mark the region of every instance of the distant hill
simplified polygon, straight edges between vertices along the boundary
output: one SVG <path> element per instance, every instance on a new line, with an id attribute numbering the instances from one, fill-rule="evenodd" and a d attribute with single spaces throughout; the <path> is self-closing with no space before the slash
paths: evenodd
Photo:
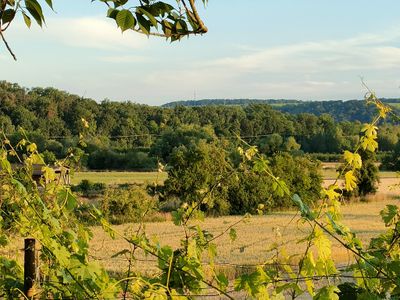
<path id="1" fill-rule="evenodd" d="M 310 113 L 318 116 L 324 114 L 329 114 L 337 121 L 352 121 L 369 122 L 376 112 L 375 108 L 367 105 L 361 100 L 335 100 L 313 101 L 306 101 L 286 99 L 205 99 L 203 100 L 192 100 L 171 102 L 163 105 L 163 107 L 168 107 L 185 106 L 189 107 L 208 106 L 218 105 L 233 106 L 244 106 L 254 104 L 266 104 L 271 106 L 275 109 L 286 113 L 293 114 Z M 382 99 L 383 102 L 392 106 L 395 111 L 400 112 L 400 99 Z"/>
<path id="2" fill-rule="evenodd" d="M 280 105 L 297 104 L 303 102 L 299 100 L 283 99 L 204 99 L 202 100 L 189 100 L 170 102 L 161 106 L 163 107 L 167 107 L 186 106 L 191 107 L 198 106 L 221 105 L 225 105 L 232 106 L 237 105 L 241 106 L 253 104 L 268 104 L 272 106 Z"/>

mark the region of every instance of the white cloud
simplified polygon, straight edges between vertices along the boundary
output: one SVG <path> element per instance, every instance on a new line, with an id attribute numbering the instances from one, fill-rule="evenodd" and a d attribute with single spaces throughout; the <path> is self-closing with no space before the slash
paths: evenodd
<path id="1" fill-rule="evenodd" d="M 311 86 L 323 86 L 327 87 L 334 86 L 336 83 L 332 81 L 305 81 L 304 83 Z"/>
<path id="2" fill-rule="evenodd" d="M 241 73 L 245 72 L 264 73 L 280 73 L 284 72 L 289 74 L 304 73 L 320 73 L 330 71 L 367 70 L 373 70 L 397 68 L 400 63 L 400 49 L 389 44 L 400 41 L 400 31 L 392 31 L 385 35 L 361 35 L 353 38 L 341 40 L 329 40 L 271 47 L 267 49 L 252 51 L 246 54 L 233 57 L 228 57 L 212 61 L 208 67 L 229 69 Z"/>
<path id="3" fill-rule="evenodd" d="M 113 56 L 103 56 L 98 58 L 99 61 L 114 63 L 142 63 L 147 62 L 152 60 L 149 57 L 136 55 L 115 55 Z"/>
<path id="4" fill-rule="evenodd" d="M 183 63 L 175 68 L 172 77 L 170 70 L 162 69 L 152 71 L 142 79 L 145 85 L 154 86 L 165 96 L 190 99 L 196 90 L 197 98 L 217 97 L 236 98 L 242 97 L 271 98 L 322 99 L 349 99 L 362 97 L 364 89 L 361 85 L 359 76 L 364 75 L 367 82 L 377 90 L 384 90 L 383 96 L 392 96 L 398 94 L 397 84 L 393 79 L 398 78 L 400 61 L 400 48 L 395 47 L 400 40 L 400 31 L 391 31 L 384 35 L 367 34 L 339 40 L 327 40 L 278 46 L 262 49 L 240 47 L 242 51 L 238 54 L 209 61 L 196 61 L 192 63 Z"/>
<path id="5" fill-rule="evenodd" d="M 26 29 L 25 25 L 21 23 L 16 23 L 12 29 L 14 31 L 13 35 L 23 36 L 22 37 L 49 39 L 53 42 L 58 42 L 71 47 L 99 49 L 102 50 L 121 51 L 142 48 L 148 44 L 148 37 L 133 32 L 127 31 L 122 34 L 113 20 L 105 18 L 102 16 L 90 16 L 92 17 L 70 18 L 49 18 L 46 20 L 47 26 L 42 29 L 35 25 L 30 31 Z"/>
<path id="6" fill-rule="evenodd" d="M 102 49 L 111 50 L 122 50 L 140 48 L 147 44 L 147 38 L 132 32 L 127 31 L 123 35 L 114 23 L 113 19 L 108 20 L 103 17 L 91 17 L 71 19 L 53 19 L 48 21 L 49 33 L 57 40 L 70 46 Z"/>

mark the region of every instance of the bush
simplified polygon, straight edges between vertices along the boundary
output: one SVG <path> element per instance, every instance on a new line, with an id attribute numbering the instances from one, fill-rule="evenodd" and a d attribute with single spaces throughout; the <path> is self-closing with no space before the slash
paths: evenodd
<path id="1" fill-rule="evenodd" d="M 316 160 L 318 160 L 322 162 L 337 162 L 341 160 L 342 159 L 342 155 L 338 153 L 309 153 L 308 156 L 313 159 Z"/>
<path id="2" fill-rule="evenodd" d="M 102 183 L 94 183 L 88 180 L 84 179 L 78 185 L 70 187 L 72 191 L 80 193 L 83 197 L 91 198 L 93 197 L 97 197 L 104 194 L 106 190 L 106 184 Z"/>
<path id="3" fill-rule="evenodd" d="M 46 164 L 51 165 L 53 165 L 57 160 L 56 155 L 52 152 L 48 150 L 46 150 L 42 152 L 42 156 Z"/>
<path id="4" fill-rule="evenodd" d="M 101 210 L 110 223 L 115 224 L 120 224 L 130 222 L 139 222 L 145 215 L 148 216 L 155 212 L 157 207 L 157 200 L 149 195 L 143 186 L 133 185 L 122 187 L 120 186 L 115 188 L 111 187 L 108 187 L 100 203 Z"/>
<path id="5" fill-rule="evenodd" d="M 139 151 L 117 152 L 113 150 L 107 149 L 100 149 L 95 151 L 89 155 L 87 164 L 90 169 L 97 170 L 141 170 L 139 171 L 148 170 L 152 170 L 156 169 L 156 165 L 157 163 L 155 158 L 149 157 L 148 153 L 143 152 Z"/>

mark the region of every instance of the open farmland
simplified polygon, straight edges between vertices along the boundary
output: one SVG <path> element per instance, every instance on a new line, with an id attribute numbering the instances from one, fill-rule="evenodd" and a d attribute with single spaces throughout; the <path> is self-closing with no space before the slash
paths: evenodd
<path id="1" fill-rule="evenodd" d="M 226 234 L 217 240 L 218 258 L 221 267 L 229 272 L 238 272 L 247 266 L 261 263 L 271 257 L 274 253 L 270 247 L 276 242 L 284 244 L 289 254 L 293 255 L 300 254 L 305 246 L 294 242 L 308 233 L 308 226 L 299 221 L 299 215 L 294 211 L 272 213 L 264 216 L 254 216 L 236 226 L 238 239 L 231 243 L 229 236 Z M 344 223 L 354 230 L 364 243 L 372 237 L 385 229 L 378 213 L 388 204 L 400 204 L 395 197 L 397 190 L 392 186 L 398 182 L 395 172 L 381 172 L 381 181 L 378 194 L 370 198 L 370 202 L 349 204 L 343 206 Z M 91 248 L 93 257 L 100 258 L 102 262 L 110 271 L 122 271 L 126 265 L 126 259 L 122 256 L 113 259 L 110 255 L 130 246 L 121 238 L 111 239 L 98 227 L 93 227 L 94 237 Z M 146 223 L 146 230 L 147 234 L 162 245 L 168 244 L 175 247 L 179 246 L 180 240 L 184 235 L 182 228 L 174 225 L 171 221 L 157 223 Z M 240 220 L 241 216 L 229 216 L 218 218 L 208 218 L 200 226 L 215 235 L 222 233 L 226 228 Z M 121 183 L 125 177 L 140 182 L 155 178 L 155 173 L 131 173 L 127 172 L 120 174 L 116 172 L 110 172 L 110 177 Z M 147 272 L 155 271 L 155 263 L 153 258 L 144 256 L 138 252 L 138 259 L 136 265 L 137 269 Z M 351 260 L 351 255 L 336 243 L 334 250 L 334 257 L 339 264 L 344 264 Z M 134 231 L 138 225 L 134 224 L 114 226 L 119 233 L 124 234 Z M 334 164 L 331 168 L 322 169 L 326 184 L 333 182 L 330 172 L 334 171 Z M 94 173 L 92 181 L 107 177 L 109 173 L 97 173 L 103 175 L 96 177 Z M 166 179 L 166 174 L 162 173 L 162 178 Z M 296 255 L 292 260 L 296 263 Z"/>
<path id="2" fill-rule="evenodd" d="M 235 226 L 238 238 L 232 242 L 227 232 L 215 241 L 218 252 L 217 265 L 231 278 L 239 273 L 251 269 L 257 264 L 262 264 L 277 253 L 273 249 L 273 244 L 277 243 L 282 245 L 289 255 L 293 255 L 289 263 L 297 263 L 298 257 L 305 249 L 305 244 L 296 242 L 307 234 L 310 229 L 308 225 L 301 222 L 299 214 L 295 211 L 283 211 L 260 216 L 253 216 Z M 374 236 L 384 231 L 385 227 L 380 218 L 379 212 L 388 204 L 400 205 L 400 200 L 386 193 L 380 193 L 369 202 L 362 202 L 342 205 L 343 223 L 351 228 L 365 244 Z M 131 247 L 121 236 L 130 236 L 138 228 L 138 224 L 125 224 L 112 227 L 121 235 L 113 239 L 99 226 L 92 227 L 93 237 L 90 247 L 92 258 L 97 260 L 111 272 L 122 272 L 126 270 L 127 264 L 127 258 L 123 256 L 111 257 L 116 253 Z M 157 241 L 162 245 L 179 246 L 184 234 L 182 227 L 174 225 L 172 221 L 154 223 L 146 223 L 146 232 L 150 240 Z M 244 218 L 240 216 L 227 216 L 218 218 L 208 218 L 203 222 L 198 223 L 204 229 L 215 235 L 221 234 L 230 226 Z M 144 255 L 141 251 L 136 251 L 135 269 L 140 272 L 151 273 L 155 271 L 156 262 L 153 257 Z M 352 261 L 352 255 L 337 243 L 333 241 L 333 256 L 337 263 L 342 266 Z M 18 240 L 1 253 L 22 261 L 23 240 Z"/>
<path id="3" fill-rule="evenodd" d="M 137 184 L 148 183 L 152 183 L 156 182 L 159 183 L 163 183 L 167 177 L 167 173 L 163 172 L 162 173 L 156 172 L 124 172 L 110 171 L 108 172 L 77 172 L 72 175 L 72 184 L 77 184 L 81 181 L 85 179 L 94 182 L 98 182 L 112 185 L 119 184 L 131 184 L 135 183 Z"/>
<path id="4" fill-rule="evenodd" d="M 218 263 L 232 275 L 242 269 L 257 264 L 261 264 L 276 253 L 270 249 L 275 242 L 283 244 L 290 255 L 302 254 L 306 245 L 295 243 L 309 231 L 309 226 L 299 221 L 299 216 L 294 210 L 286 212 L 277 212 L 262 216 L 253 216 L 248 220 L 235 226 L 237 233 L 237 239 L 231 243 L 228 233 L 216 240 L 218 252 Z M 388 196 L 379 195 L 376 201 L 343 205 L 342 210 L 345 224 L 351 228 L 365 244 L 372 237 L 383 231 L 385 227 L 380 218 L 379 213 L 387 204 L 399 204 L 399 200 Z M 111 259 L 111 255 L 129 247 L 128 243 L 119 236 L 114 241 L 106 235 L 100 227 L 93 227 L 94 236 L 91 247 L 93 257 L 98 258 L 107 269 L 114 271 L 120 271 L 125 269 L 127 264 L 126 259 L 122 256 Z M 159 223 L 146 223 L 146 231 L 148 236 L 164 245 L 168 244 L 177 247 L 180 243 L 180 239 L 184 237 L 184 233 L 181 227 L 175 225 L 170 221 Z M 241 220 L 241 216 L 230 216 L 218 218 L 207 218 L 204 222 L 200 223 L 203 228 L 215 235 L 222 233 L 229 226 Z M 153 272 L 156 264 L 153 257 L 146 257 L 138 251 L 138 260 L 135 265 L 138 271 Z M 350 253 L 334 242 L 334 257 L 338 264 L 343 265 L 353 260 Z M 120 234 L 127 234 L 137 229 L 138 224 L 126 224 L 114 227 Z M 298 262 L 295 255 L 291 262 Z"/>
<path id="5" fill-rule="evenodd" d="M 77 172 L 72 175 L 72 184 L 77 184 L 81 181 L 85 179 L 94 182 L 99 182 L 112 185 L 117 184 L 122 184 L 126 183 L 131 184 L 135 183 L 139 184 L 146 183 L 152 183 L 156 182 L 162 184 L 166 180 L 167 176 L 166 172 L 158 173 L 160 172 L 127 172 L 110 171 L 106 172 Z M 324 179 L 328 180 L 336 178 L 337 174 L 336 169 L 339 163 L 323 163 L 322 174 Z M 397 179 L 397 173 L 395 172 L 381 171 L 379 175 L 381 179 L 390 179 L 388 178 Z"/>
<path id="6" fill-rule="evenodd" d="M 284 244 L 287 251 L 292 256 L 292 262 L 297 263 L 297 254 L 301 254 L 306 244 L 295 243 L 309 231 L 309 227 L 301 222 L 296 211 L 284 211 L 271 213 L 263 216 L 254 216 L 236 226 L 237 234 L 237 239 L 232 243 L 227 233 L 216 241 L 218 252 L 218 262 L 221 268 L 233 277 L 233 275 L 257 264 L 261 264 L 276 253 L 270 249 L 274 243 Z M 384 226 L 378 213 L 388 204 L 399 204 L 399 200 L 395 197 L 399 190 L 392 186 L 398 183 L 395 172 L 380 172 L 381 180 L 378 194 L 370 198 L 370 202 L 362 202 L 343 205 L 342 210 L 344 218 L 344 224 L 348 225 L 361 239 L 365 243 L 373 236 L 384 230 Z M 124 249 L 129 249 L 129 245 L 121 236 L 113 240 L 99 227 L 93 227 L 94 238 L 91 245 L 92 257 L 99 260 L 108 270 L 118 272 L 125 269 L 127 262 L 125 256 L 110 257 L 114 254 Z M 167 173 L 147 172 L 82 172 L 74 174 L 73 183 L 77 183 L 83 179 L 111 184 L 157 182 L 162 183 L 167 177 Z M 174 225 L 171 221 L 153 223 L 146 223 L 146 233 L 151 239 L 159 241 L 162 246 L 168 244 L 174 247 L 178 247 L 181 239 L 184 235 L 182 228 Z M 243 217 L 237 216 L 228 216 L 217 218 L 207 218 L 205 222 L 200 223 L 201 227 L 215 235 L 222 233 L 226 228 L 239 221 Z M 151 257 L 146 257 L 137 250 L 136 269 L 148 273 L 155 271 L 156 261 Z M 334 257 L 338 263 L 343 265 L 351 261 L 351 255 L 338 244 L 334 244 Z M 333 182 L 336 164 L 326 164 L 322 171 L 325 186 Z M 125 224 L 113 227 L 122 235 L 128 235 L 137 229 L 138 224 Z"/>

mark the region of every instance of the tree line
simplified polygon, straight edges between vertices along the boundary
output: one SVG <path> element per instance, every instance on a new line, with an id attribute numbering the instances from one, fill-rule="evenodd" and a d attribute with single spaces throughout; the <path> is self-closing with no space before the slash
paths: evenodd
<path id="1" fill-rule="evenodd" d="M 170 102 L 163 105 L 163 107 L 168 107 L 185 106 L 189 107 L 200 106 L 213 106 L 217 105 L 232 106 L 244 106 L 254 104 L 266 104 L 271 105 L 274 109 L 291 114 L 295 114 L 310 113 L 319 116 L 323 114 L 330 114 L 337 122 L 346 121 L 354 121 L 367 122 L 375 116 L 378 110 L 372 105 L 367 105 L 361 100 L 334 100 L 312 101 L 305 101 L 289 99 L 203 99 L 201 100 L 189 100 Z M 384 98 L 381 101 L 392 108 L 397 113 L 399 112 L 398 107 L 400 99 Z"/>
<path id="2" fill-rule="evenodd" d="M 166 107 L 151 106 L 129 102 L 113 102 L 107 99 L 99 103 L 91 99 L 85 98 L 52 88 L 35 88 L 29 89 L 2 80 L 0 84 L 0 127 L 11 141 L 19 141 L 23 135 L 18 128 L 24 128 L 30 140 L 34 141 L 49 164 L 69 153 L 82 157 L 80 164 L 90 169 L 115 169 L 146 170 L 156 168 L 157 162 L 168 163 L 172 150 L 193 140 L 222 141 L 234 149 L 241 139 L 252 145 L 256 145 L 261 153 L 268 155 L 284 152 L 300 154 L 309 153 L 336 154 L 353 148 L 358 142 L 362 122 L 345 120 L 338 122 L 329 114 L 318 115 L 307 113 L 291 114 L 276 110 L 276 107 L 265 104 L 253 104 L 242 106 L 228 106 L 224 105 L 188 107 L 184 106 Z M 380 124 L 379 141 L 380 151 L 393 151 L 398 148 L 400 129 L 392 122 Z M 86 133 L 86 148 L 79 145 L 79 135 L 82 131 Z"/>

